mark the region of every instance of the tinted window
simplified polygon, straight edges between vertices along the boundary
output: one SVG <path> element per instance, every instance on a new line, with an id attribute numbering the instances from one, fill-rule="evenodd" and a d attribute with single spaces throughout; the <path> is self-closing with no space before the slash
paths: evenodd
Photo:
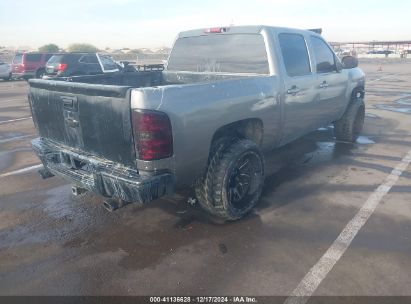
<path id="1" fill-rule="evenodd" d="M 113 59 L 108 56 L 100 55 L 99 55 L 101 63 L 103 66 L 104 70 L 108 71 L 109 70 L 114 70 L 118 69 L 117 65 L 116 64 L 113 60 Z"/>
<path id="2" fill-rule="evenodd" d="M 40 54 L 26 54 L 25 59 L 28 62 L 36 62 L 41 61 L 41 59 L 42 55 Z"/>
<path id="3" fill-rule="evenodd" d="M 315 60 L 316 61 L 317 73 L 326 73 L 335 71 L 336 69 L 334 54 L 330 49 L 328 46 L 322 39 L 315 37 L 311 36 L 311 42 L 314 50 L 314 54 Z"/>
<path id="4" fill-rule="evenodd" d="M 208 35 L 180 38 L 177 40 L 171 53 L 167 68 L 168 70 L 177 71 L 208 72 L 237 73 L 248 73 L 269 74 L 268 60 L 263 37 L 258 34 L 212 34 Z"/>
<path id="5" fill-rule="evenodd" d="M 53 64 L 60 63 L 63 57 L 63 55 L 55 55 L 51 57 L 47 62 L 47 64 Z"/>
<path id="6" fill-rule="evenodd" d="M 79 62 L 83 63 L 94 64 L 99 64 L 99 63 L 95 54 L 90 54 L 88 55 L 83 55 L 79 60 Z"/>
<path id="7" fill-rule="evenodd" d="M 45 60 L 46 62 L 54 55 L 52 54 L 46 54 L 45 56 Z"/>
<path id="8" fill-rule="evenodd" d="M 13 60 L 14 65 L 15 64 L 19 64 L 22 63 L 22 56 L 23 58 L 22 54 L 16 54 Z"/>
<path id="9" fill-rule="evenodd" d="M 295 76 L 299 76 L 306 75 L 311 73 L 309 58 L 307 49 L 304 37 L 298 34 L 293 34 L 283 33 L 279 35 L 279 39 L 282 55 L 287 73 L 291 77 Z"/>

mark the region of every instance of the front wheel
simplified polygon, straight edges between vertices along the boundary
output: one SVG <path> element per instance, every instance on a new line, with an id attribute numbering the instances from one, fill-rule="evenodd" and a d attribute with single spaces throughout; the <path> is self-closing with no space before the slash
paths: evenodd
<path id="1" fill-rule="evenodd" d="M 351 103 L 344 114 L 339 121 L 334 122 L 334 135 L 338 141 L 349 142 L 355 142 L 359 136 L 363 128 L 364 121 L 365 115 L 365 107 L 364 102 L 362 98 L 358 98 Z"/>
<path id="2" fill-rule="evenodd" d="M 259 200 L 261 195 L 264 178 L 264 164 L 262 155 L 258 147 L 254 142 L 244 139 L 237 139 L 228 145 L 222 145 L 214 151 L 209 163 L 205 177 L 196 187 L 196 192 L 197 198 L 202 208 L 214 215 L 227 220 L 236 220 L 241 218 L 249 212 L 256 204 Z"/>
<path id="3" fill-rule="evenodd" d="M 11 80 L 12 76 L 12 75 L 13 74 L 9 73 L 8 77 L 3 78 L 4 81 L 8 81 Z"/>

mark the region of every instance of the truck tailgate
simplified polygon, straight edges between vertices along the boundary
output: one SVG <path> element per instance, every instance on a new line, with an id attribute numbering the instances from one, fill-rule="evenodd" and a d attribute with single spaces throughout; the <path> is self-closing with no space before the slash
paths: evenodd
<path id="1" fill-rule="evenodd" d="M 118 86 L 98 85 L 60 81 L 42 80 L 30 80 L 30 86 L 29 97 L 33 120 L 38 130 L 40 137 L 45 138 L 66 146 L 128 166 L 134 166 L 135 154 L 133 142 L 130 114 L 130 95 L 128 86 Z"/>

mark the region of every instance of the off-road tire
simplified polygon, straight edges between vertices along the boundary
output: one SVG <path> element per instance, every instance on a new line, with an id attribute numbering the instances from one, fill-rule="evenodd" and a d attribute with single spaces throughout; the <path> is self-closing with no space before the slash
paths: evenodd
<path id="1" fill-rule="evenodd" d="M 252 141 L 244 139 L 228 138 L 224 138 L 215 142 L 211 151 L 209 163 L 204 177 L 195 187 L 196 196 L 201 207 L 205 210 L 213 215 L 223 219 L 233 221 L 241 218 L 249 212 L 256 204 L 259 200 L 261 195 L 264 179 L 264 162 L 263 157 L 257 144 Z M 233 191 L 234 186 L 232 185 L 239 176 L 246 176 L 246 174 L 235 175 L 242 172 L 239 167 L 244 160 L 246 167 L 241 168 L 249 170 L 250 181 L 248 184 L 244 182 L 246 189 L 243 198 L 237 201 L 233 198 L 233 194 L 240 196 L 237 192 Z M 238 182 L 237 184 L 241 184 L 241 187 L 244 191 L 243 184 Z"/>
<path id="2" fill-rule="evenodd" d="M 46 73 L 45 69 L 39 69 L 36 73 L 36 78 L 38 79 L 42 79 L 42 78 Z"/>
<path id="3" fill-rule="evenodd" d="M 363 128 L 364 121 L 365 115 L 365 107 L 364 102 L 362 98 L 357 98 L 351 102 L 343 116 L 339 120 L 334 123 L 334 134 L 337 140 L 343 142 L 355 142 L 359 136 Z"/>

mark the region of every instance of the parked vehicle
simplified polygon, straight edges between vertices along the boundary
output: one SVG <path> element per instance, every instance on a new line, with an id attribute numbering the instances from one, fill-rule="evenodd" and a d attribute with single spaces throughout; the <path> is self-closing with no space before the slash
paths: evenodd
<path id="1" fill-rule="evenodd" d="M 395 53 L 391 50 L 373 50 L 375 49 L 368 51 L 367 54 L 382 54 L 387 55 Z"/>
<path id="2" fill-rule="evenodd" d="M 45 177 L 58 175 L 74 182 L 73 193 L 90 190 L 107 197 L 104 204 L 110 211 L 127 202 L 148 202 L 187 187 L 192 187 L 201 206 L 212 214 L 227 220 L 237 220 L 249 212 L 260 199 L 265 174 L 264 155 L 320 127 L 333 123 L 336 140 L 347 142 L 355 142 L 364 123 L 364 76 L 355 57 L 345 57 L 340 61 L 322 37 L 314 32 L 285 28 L 261 26 L 236 26 L 187 31 L 180 33 L 173 47 L 165 70 L 131 73 L 114 73 L 105 75 L 72 77 L 69 81 L 57 80 L 31 80 L 29 97 L 34 121 L 40 137 L 33 140 L 32 145 L 44 165 L 40 173 Z"/>
<path id="3" fill-rule="evenodd" d="M 160 71 L 164 70 L 164 64 L 160 63 L 161 64 L 144 64 L 140 65 L 135 62 L 124 61 L 120 61 L 117 63 L 120 67 L 122 72 L 128 72 L 147 71 L 160 70 Z"/>
<path id="4" fill-rule="evenodd" d="M 1 61 L 0 62 L 0 78 L 1 78 L 5 81 L 7 81 L 11 79 L 12 75 L 11 68 L 10 64 L 5 63 Z"/>
<path id="5" fill-rule="evenodd" d="M 12 64 L 12 72 L 13 78 L 20 78 L 24 79 L 35 78 L 42 78 L 45 74 L 45 65 L 48 60 L 55 54 L 49 53 L 29 52 L 31 53 L 16 53 L 13 59 Z"/>
<path id="6" fill-rule="evenodd" d="M 109 73 L 119 71 L 119 67 L 112 58 L 106 55 L 102 55 L 97 53 L 67 53 L 63 54 L 57 54 L 50 58 L 46 65 L 46 75 L 54 77 L 56 76 L 61 77 L 66 77 L 80 75 L 91 75 Z"/>

